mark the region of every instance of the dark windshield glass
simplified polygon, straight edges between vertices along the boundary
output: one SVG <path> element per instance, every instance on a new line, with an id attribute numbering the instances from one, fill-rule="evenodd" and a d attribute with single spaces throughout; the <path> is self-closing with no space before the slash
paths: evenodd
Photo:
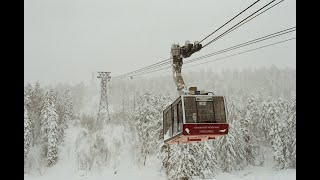
<path id="1" fill-rule="evenodd" d="M 223 97 L 213 97 L 213 101 L 196 101 L 196 97 L 185 97 L 184 100 L 185 107 L 186 123 L 226 123 L 226 115 L 224 105 L 224 101 Z"/>
<path id="2" fill-rule="evenodd" d="M 184 99 L 184 103 L 185 113 L 186 123 L 197 123 L 197 116 L 196 101 L 195 97 L 185 97 Z"/>
<path id="3" fill-rule="evenodd" d="M 215 121 L 218 123 L 226 123 L 226 117 L 224 101 L 223 97 L 215 97 L 213 98 L 214 102 L 215 116 Z"/>
<path id="4" fill-rule="evenodd" d="M 201 123 L 213 123 L 214 119 L 213 102 L 211 101 L 197 101 L 198 118 L 198 122 Z"/>

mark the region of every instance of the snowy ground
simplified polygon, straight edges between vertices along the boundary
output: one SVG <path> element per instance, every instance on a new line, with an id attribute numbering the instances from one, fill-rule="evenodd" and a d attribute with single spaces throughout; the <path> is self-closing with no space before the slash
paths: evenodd
<path id="1" fill-rule="evenodd" d="M 55 172 L 49 173 L 43 176 L 29 176 L 25 175 L 25 180 L 52 180 L 57 179 L 64 180 L 62 179 L 71 180 L 80 180 L 78 179 L 85 180 L 83 179 L 90 180 L 108 179 L 117 180 L 128 180 L 126 179 L 135 180 L 166 180 L 165 176 L 160 174 L 156 169 L 152 167 L 148 167 L 142 168 L 133 167 L 131 168 L 120 170 L 116 175 L 111 171 L 106 170 L 100 174 L 94 174 L 82 177 L 77 174 L 73 174 L 64 172 Z M 232 173 L 221 173 L 211 180 L 296 180 L 296 169 L 290 169 L 278 171 L 272 170 L 271 168 L 259 167 L 249 167 L 244 170 Z M 69 169 L 65 169 L 62 171 L 66 171 Z"/>
<path id="2" fill-rule="evenodd" d="M 139 167 L 136 163 L 134 148 L 134 140 L 132 134 L 131 137 L 129 133 L 123 126 L 119 125 L 106 130 L 105 136 L 110 144 L 116 139 L 121 140 L 120 154 L 119 158 L 115 158 L 109 167 L 103 168 L 86 173 L 78 170 L 77 155 L 75 152 L 75 141 L 80 130 L 80 128 L 71 126 L 67 132 L 63 148 L 61 149 L 59 162 L 54 166 L 52 168 L 42 169 L 42 175 L 40 175 L 39 171 L 35 170 L 24 176 L 25 180 L 53 180 L 57 179 L 62 180 L 98 180 L 102 179 L 123 180 L 166 180 L 165 174 L 161 174 L 160 169 L 161 169 L 160 162 L 156 157 L 148 158 L 145 167 Z M 265 167 L 250 166 L 241 171 L 230 173 L 222 173 L 216 176 L 213 180 L 292 180 L 296 179 L 296 169 L 290 169 L 277 171 L 272 168 L 273 164 L 271 156 L 266 160 Z"/>

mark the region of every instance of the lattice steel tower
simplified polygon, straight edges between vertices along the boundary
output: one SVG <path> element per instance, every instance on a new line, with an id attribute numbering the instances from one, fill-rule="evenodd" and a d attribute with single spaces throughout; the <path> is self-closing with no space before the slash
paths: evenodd
<path id="1" fill-rule="evenodd" d="M 106 120 L 106 122 L 109 122 L 110 124 L 110 118 L 108 106 L 107 93 L 107 82 L 110 81 L 111 75 L 110 77 L 110 72 L 98 72 L 98 74 L 99 75 L 96 77 L 101 79 L 101 95 L 99 109 L 97 121 L 100 122 L 102 120 Z M 108 121 L 107 121 L 106 114 L 108 115 Z"/>

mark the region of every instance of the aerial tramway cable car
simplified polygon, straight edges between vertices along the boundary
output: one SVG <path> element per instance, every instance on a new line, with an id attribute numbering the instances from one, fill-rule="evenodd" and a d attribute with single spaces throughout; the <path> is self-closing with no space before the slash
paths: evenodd
<path id="1" fill-rule="evenodd" d="M 173 73 L 174 80 L 180 95 L 174 102 L 163 111 L 163 129 L 162 136 L 166 144 L 177 144 L 197 142 L 201 142 L 214 139 L 221 136 L 228 134 L 228 128 L 225 97 L 223 96 L 217 96 L 210 92 L 200 91 L 195 87 L 190 87 L 188 91 L 181 75 L 182 62 L 183 58 L 189 57 L 195 52 L 199 51 L 202 47 L 198 42 L 190 44 L 187 40 L 185 46 L 181 47 L 174 44 L 171 49 Z"/>

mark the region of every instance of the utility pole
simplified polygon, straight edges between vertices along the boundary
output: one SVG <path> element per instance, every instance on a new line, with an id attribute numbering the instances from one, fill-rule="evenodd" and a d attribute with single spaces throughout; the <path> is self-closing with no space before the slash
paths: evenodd
<path id="1" fill-rule="evenodd" d="M 107 113 L 108 117 L 108 121 L 105 122 L 111 123 L 110 122 L 110 118 L 108 106 L 107 93 L 107 82 L 110 81 L 111 75 L 110 77 L 110 72 L 98 72 L 98 74 L 97 78 L 100 78 L 101 80 L 101 95 L 99 109 L 97 121 L 98 124 L 101 120 L 107 120 L 106 115 Z"/>

